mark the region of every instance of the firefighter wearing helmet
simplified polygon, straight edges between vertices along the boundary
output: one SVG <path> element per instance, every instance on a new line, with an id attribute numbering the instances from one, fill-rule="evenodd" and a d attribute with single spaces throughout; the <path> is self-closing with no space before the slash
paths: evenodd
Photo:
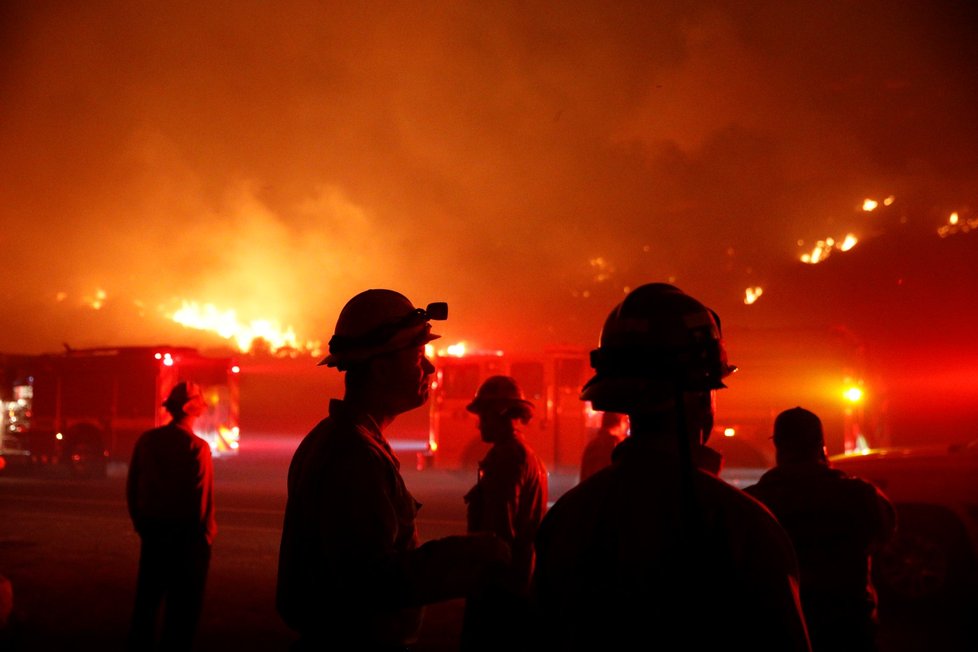
<path id="1" fill-rule="evenodd" d="M 461 642 L 462 652 L 518 648 L 528 641 L 529 616 L 528 589 L 534 561 L 533 541 L 546 508 L 548 486 L 546 469 L 523 437 L 522 430 L 533 418 L 534 404 L 526 399 L 516 380 L 509 376 L 495 375 L 483 381 L 467 410 L 478 417 L 478 427 L 482 440 L 492 446 L 479 464 L 477 484 L 466 494 L 468 532 L 492 532 L 512 547 L 512 563 L 493 582 L 468 598 L 464 612 Z"/>
<path id="2" fill-rule="evenodd" d="M 128 649 L 191 649 L 202 609 L 212 546 L 217 532 L 213 495 L 214 477 L 211 447 L 193 431 L 196 421 L 208 409 L 205 398 L 198 383 L 184 380 L 173 385 L 162 405 L 172 417 L 168 424 L 144 432 L 135 443 L 127 474 L 126 491 L 128 511 L 141 543 L 135 597 L 130 626 Z M 157 634 L 157 625 L 162 612 L 162 628 Z"/>
<path id="3" fill-rule="evenodd" d="M 285 623 L 300 635 L 299 649 L 403 650 L 418 637 L 424 603 L 466 596 L 488 574 L 509 563 L 509 547 L 492 534 L 446 537 L 420 545 L 416 524 L 418 504 L 410 494 L 399 471 L 399 463 L 384 434 L 397 415 L 423 405 L 434 368 L 425 356 L 424 345 L 439 336 L 432 333 L 430 321 L 447 318 L 447 304 L 434 302 L 423 309 L 415 307 L 403 294 L 385 289 L 371 289 L 354 296 L 340 312 L 327 356 L 320 364 L 346 372 L 344 397 L 329 402 L 329 415 L 302 440 L 289 467 L 287 503 L 279 557 L 276 606 Z"/>
<path id="4" fill-rule="evenodd" d="M 538 532 L 534 592 L 542 618 L 544 640 L 554 641 L 553 649 L 580 650 L 667 646 L 686 649 L 810 650 L 798 599 L 798 569 L 789 539 L 770 513 L 754 500 L 696 465 L 695 449 L 706 442 L 713 425 L 714 395 L 734 369 L 727 361 L 717 314 L 674 286 L 654 282 L 632 290 L 607 318 L 591 362 L 595 373 L 582 390 L 582 399 L 591 401 L 594 409 L 626 413 L 630 421 L 630 436 L 614 450 L 613 463 L 563 495 L 546 515 Z"/>

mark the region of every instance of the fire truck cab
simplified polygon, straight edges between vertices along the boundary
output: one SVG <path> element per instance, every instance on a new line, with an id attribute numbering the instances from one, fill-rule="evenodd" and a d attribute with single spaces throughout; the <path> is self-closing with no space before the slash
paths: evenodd
<path id="1" fill-rule="evenodd" d="M 209 443 L 215 457 L 238 452 L 238 367 L 230 357 L 208 357 L 191 348 L 161 346 L 80 349 L 56 354 L 30 355 L 0 354 L 0 401 L 3 407 L 0 431 L 0 457 L 6 464 L 55 465 L 67 467 L 74 476 L 104 476 L 110 461 L 128 462 L 136 440 L 143 431 L 168 423 L 170 417 L 161 404 L 172 387 L 182 379 L 200 384 L 209 409 L 197 421 L 196 432 Z"/>
<path id="2" fill-rule="evenodd" d="M 488 450 L 488 445 L 482 442 L 477 427 L 477 417 L 466 410 L 481 383 L 491 375 L 508 375 L 515 378 L 528 399 L 535 404 L 535 416 L 523 431 L 528 443 L 550 471 L 564 470 L 577 471 L 584 447 L 600 423 L 600 414 L 593 413 L 589 404 L 580 400 L 580 391 L 590 374 L 587 352 L 581 349 L 549 349 L 542 354 L 526 355 L 512 355 L 497 351 L 435 355 L 436 378 L 432 386 L 429 420 L 430 424 L 429 443 L 433 464 L 439 468 L 453 469 L 474 468 Z"/>

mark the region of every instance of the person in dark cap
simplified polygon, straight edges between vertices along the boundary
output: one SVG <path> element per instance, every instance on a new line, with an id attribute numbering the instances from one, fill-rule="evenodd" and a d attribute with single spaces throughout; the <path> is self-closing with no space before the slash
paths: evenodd
<path id="1" fill-rule="evenodd" d="M 887 497 L 871 483 L 831 468 L 826 454 L 822 424 L 817 415 L 801 406 L 782 411 L 775 420 L 773 438 L 777 464 L 745 491 L 769 507 L 789 535 L 795 548 L 800 568 L 800 593 L 813 650 L 838 650 L 867 651 L 876 649 L 877 603 L 870 572 L 872 555 L 880 549 L 893 534 L 895 527 L 895 511 Z"/>
<path id="2" fill-rule="evenodd" d="M 127 477 L 127 505 L 132 522 L 141 539 L 141 547 L 135 601 L 130 630 L 129 650 L 157 649 L 156 622 L 160 609 L 165 606 L 159 645 L 164 650 L 190 650 L 199 620 L 212 544 L 217 531 L 213 500 L 213 466 L 210 446 L 193 432 L 195 421 L 207 408 L 200 386 L 192 382 L 182 381 L 174 385 L 162 405 L 173 418 L 168 424 L 143 433 L 135 445 Z"/>
<path id="3" fill-rule="evenodd" d="M 419 507 L 401 477 L 399 462 L 384 434 L 397 416 L 426 403 L 434 367 L 425 355 L 425 344 L 439 337 L 431 332 L 430 320 L 445 320 L 448 306 L 439 302 L 417 309 L 404 295 L 388 289 L 371 289 L 354 296 L 341 311 L 323 364 L 346 373 L 344 398 L 329 401 L 329 414 L 301 441 L 288 470 L 288 494 L 280 548 L 275 606 L 285 623 L 299 635 L 293 650 L 402 651 L 416 641 L 422 620 L 422 605 L 467 595 L 486 575 L 509 562 L 509 547 L 493 534 L 452 536 L 421 543 L 416 521 Z"/>
<path id="4" fill-rule="evenodd" d="M 507 649 L 518 650 L 530 647 L 529 630 L 530 621 L 528 597 L 529 584 L 534 562 L 534 538 L 547 506 L 548 479 L 546 469 L 524 438 L 523 429 L 533 418 L 534 404 L 526 399 L 516 380 L 510 376 L 494 375 L 483 381 L 467 410 L 477 416 L 481 439 L 492 446 L 479 464 L 478 481 L 466 495 L 468 532 L 492 532 L 512 547 L 512 564 L 506 568 L 489 584 L 468 597 L 463 620 L 461 648 L 464 652 Z"/>

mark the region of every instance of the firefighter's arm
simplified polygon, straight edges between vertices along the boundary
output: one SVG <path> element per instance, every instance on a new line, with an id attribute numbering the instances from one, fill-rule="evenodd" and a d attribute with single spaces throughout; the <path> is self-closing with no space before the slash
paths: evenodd
<path id="1" fill-rule="evenodd" d="M 213 543 L 217 530 L 214 509 L 213 486 L 213 467 L 212 454 L 209 446 L 205 443 L 199 450 L 197 462 L 197 489 L 199 497 L 199 516 L 204 535 L 209 543 Z"/>
<path id="2" fill-rule="evenodd" d="M 467 535 L 456 535 L 430 541 L 410 553 L 406 569 L 413 590 L 409 600 L 412 604 L 421 605 L 451 599 L 464 597 L 480 586 L 495 581 L 511 563 L 511 553 L 509 545 L 493 533 L 478 533 Z"/>
<path id="3" fill-rule="evenodd" d="M 745 585 L 755 589 L 752 599 L 758 619 L 755 628 L 759 649 L 774 649 L 788 651 L 807 652 L 811 650 L 806 624 L 802 610 L 799 589 L 799 571 L 793 547 L 787 536 L 773 519 L 767 528 L 769 536 L 759 540 L 746 552 L 750 561 L 746 567 L 748 574 L 745 578 Z"/>
<path id="4" fill-rule="evenodd" d="M 138 532 L 140 528 L 139 523 L 140 517 L 139 513 L 138 496 L 139 476 L 141 472 L 141 462 L 142 440 L 138 440 L 134 448 L 127 475 L 126 488 L 127 509 L 135 529 Z"/>
<path id="5" fill-rule="evenodd" d="M 874 527 L 871 536 L 870 550 L 874 552 L 881 548 L 892 536 L 896 527 L 896 512 L 894 506 L 885 494 L 872 484 L 866 483 L 868 509 L 873 516 L 871 522 Z"/>
<path id="6" fill-rule="evenodd" d="M 523 466 L 515 460 L 503 459 L 486 466 L 480 484 L 482 488 L 482 518 L 481 531 L 494 533 L 512 545 L 516 535 L 516 514 L 519 501 Z"/>
<path id="7" fill-rule="evenodd" d="M 340 464 L 335 464 L 321 470 L 318 478 L 308 480 L 317 482 L 315 506 L 320 546 L 319 555 L 328 578 L 329 590 L 349 598 L 350 602 L 386 603 L 393 608 L 406 605 L 412 592 L 406 568 L 408 564 L 399 535 L 403 537 L 401 516 L 397 510 L 397 503 L 390 477 L 391 471 L 384 462 L 367 453 L 354 452 Z M 413 515 L 408 524 L 413 526 Z"/>

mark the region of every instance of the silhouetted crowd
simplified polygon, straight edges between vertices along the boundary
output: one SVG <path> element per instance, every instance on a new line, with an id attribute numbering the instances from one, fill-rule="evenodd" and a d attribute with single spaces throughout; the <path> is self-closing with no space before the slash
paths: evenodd
<path id="1" fill-rule="evenodd" d="M 628 650 L 632 649 L 869 650 L 876 649 L 876 599 L 869 573 L 871 558 L 895 531 L 894 507 L 874 485 L 830 468 L 819 416 L 799 407 L 783 411 L 775 421 L 773 440 L 778 464 L 744 492 L 719 479 L 721 456 L 707 444 L 713 427 L 715 396 L 735 367 L 728 363 L 717 314 L 671 284 L 651 283 L 634 289 L 610 312 L 591 357 L 592 375 L 580 397 L 605 414 L 600 431 L 584 452 L 580 482 L 547 509 L 547 471 L 522 434 L 535 409 L 512 376 L 486 377 L 468 407 L 489 450 L 479 464 L 478 481 L 465 496 L 467 533 L 421 543 L 416 525 L 419 506 L 404 483 L 397 458 L 383 434 L 397 416 L 426 403 L 433 369 L 424 346 L 436 338 L 430 321 L 447 319 L 446 303 L 417 308 L 400 292 L 372 288 L 353 297 L 340 312 L 323 364 L 345 373 L 343 398 L 330 400 L 328 415 L 305 436 L 292 458 L 279 560 L 275 608 L 297 636 L 292 650 L 403 651 L 416 642 L 426 604 L 464 597 L 461 650 Z M 142 435 L 133 455 L 126 489 L 130 514 L 142 542 L 130 643 L 131 649 L 190 649 L 199 616 L 215 527 L 210 450 L 192 429 L 200 408 L 200 388 L 188 381 L 176 384 L 164 404 L 174 421 Z"/>

